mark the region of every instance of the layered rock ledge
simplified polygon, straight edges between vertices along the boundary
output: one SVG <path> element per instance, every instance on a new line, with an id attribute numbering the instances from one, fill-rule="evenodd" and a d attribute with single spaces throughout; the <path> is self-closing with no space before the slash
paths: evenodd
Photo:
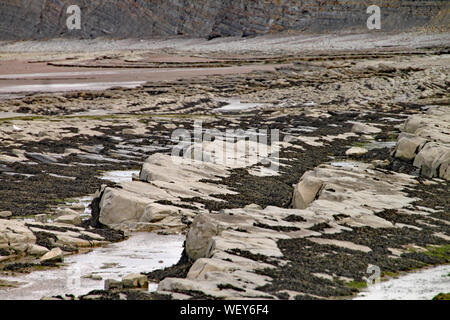
<path id="1" fill-rule="evenodd" d="M 253 298 L 276 298 L 276 294 L 269 294 L 260 289 L 270 284 L 273 279 L 257 271 L 268 269 L 274 269 L 289 263 L 276 243 L 281 240 L 304 239 L 309 242 L 369 254 L 373 248 L 350 241 L 331 239 L 326 235 L 332 235 L 357 228 L 368 227 L 376 229 L 397 228 L 408 227 L 400 224 L 396 225 L 376 215 L 385 210 L 395 210 L 405 208 L 416 199 L 406 197 L 402 189 L 417 183 L 412 177 L 401 174 L 383 173 L 371 170 L 337 168 L 325 165 L 304 174 L 294 196 L 294 205 L 303 209 L 288 209 L 270 206 L 264 209 L 250 206 L 242 209 L 225 210 L 219 214 L 209 214 L 196 217 L 188 233 L 186 243 L 186 254 L 195 262 L 190 269 L 186 279 L 167 278 L 160 282 L 157 293 L 199 291 L 208 296 L 218 299 Z M 311 177 L 320 177 L 320 186 L 311 183 L 305 184 L 304 181 L 311 181 Z M 291 290 L 287 293 L 293 298 L 305 294 Z M 334 279 L 335 274 L 325 274 L 315 276 Z"/>
<path id="2" fill-rule="evenodd" d="M 450 107 L 446 106 L 437 106 L 429 108 L 425 114 L 419 114 L 410 116 L 402 128 L 403 132 L 399 135 L 396 149 L 394 152 L 395 157 L 408 161 L 412 161 L 414 166 L 420 169 L 420 173 L 424 176 L 428 178 L 438 177 L 450 181 L 450 175 Z"/>
<path id="3" fill-rule="evenodd" d="M 186 208 L 185 196 L 196 198 L 203 197 L 217 201 L 214 195 L 228 193 L 227 186 L 212 184 L 206 180 L 227 176 L 230 169 L 213 163 L 190 161 L 184 164 L 175 164 L 169 155 L 156 154 L 150 157 L 143 166 L 138 181 L 125 184 L 120 188 L 105 189 L 100 199 L 100 220 L 118 228 L 137 227 L 142 230 L 187 231 L 184 256 L 190 261 L 185 278 L 163 277 L 152 296 L 179 299 L 241 299 L 245 298 L 274 299 L 330 298 L 336 296 L 350 296 L 356 291 L 350 284 L 366 281 L 365 269 L 371 264 L 377 264 L 386 272 L 405 270 L 435 263 L 445 263 L 427 252 L 449 243 L 448 222 L 445 218 L 447 208 L 433 209 L 419 206 L 421 199 L 412 192 L 424 184 L 414 176 L 387 170 L 373 163 L 342 167 L 324 164 L 304 173 L 298 184 L 294 186 L 290 208 L 271 206 L 263 208 L 255 203 L 242 208 L 208 212 L 201 203 L 189 202 L 191 208 Z M 376 127 L 358 122 L 353 124 L 351 133 L 339 135 L 342 140 L 359 134 L 367 139 L 383 131 Z M 290 136 L 289 141 L 299 140 L 317 146 L 324 143 L 301 136 Z M 428 185 L 440 185 L 442 180 L 429 180 Z M 134 223 L 125 225 L 121 219 L 126 217 Z M 157 202 L 164 198 L 174 204 Z M 334 137 L 324 137 L 322 141 L 332 141 Z M 442 218 L 433 215 L 442 213 Z"/>
<path id="4" fill-rule="evenodd" d="M 10 220 L 0 219 L 0 252 L 1 250 L 0 262 L 12 261 L 19 263 L 11 265 L 7 268 L 11 269 L 11 266 L 19 268 L 21 263 L 25 261 L 34 263 L 36 259 L 41 258 L 37 264 L 44 262 L 51 261 L 53 258 L 45 258 L 46 255 L 56 248 L 62 251 L 58 255 L 65 255 L 75 253 L 110 243 L 111 238 L 108 237 L 107 232 L 89 227 L 85 228 L 71 224 L 54 222 L 56 223 L 29 222 L 22 220 Z M 122 238 L 118 234 L 118 238 Z"/>

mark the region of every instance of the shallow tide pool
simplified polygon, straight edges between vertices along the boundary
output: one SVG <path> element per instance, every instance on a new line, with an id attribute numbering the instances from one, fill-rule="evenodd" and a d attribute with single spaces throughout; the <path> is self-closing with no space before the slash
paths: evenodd
<path id="1" fill-rule="evenodd" d="M 400 276 L 400 277 L 376 284 L 368 287 L 368 289 L 363 292 L 361 292 L 355 300 L 430 300 L 440 293 L 450 293 L 450 265 L 443 265 Z"/>
<path id="2" fill-rule="evenodd" d="M 109 279 L 119 280 L 127 274 L 149 272 L 171 266 L 178 262 L 182 254 L 185 237 L 181 235 L 160 235 L 153 233 L 136 233 L 131 235 L 129 239 L 125 241 L 108 245 L 104 247 L 95 249 L 89 253 L 67 256 L 61 268 L 44 271 L 38 271 L 13 277 L 0 275 L 0 280 L 19 282 L 19 288 L 0 289 L 0 300 L 38 300 L 44 297 L 71 294 L 77 296 L 86 294 L 93 290 L 104 289 L 104 280 Z M 155 285 L 151 285 L 149 290 L 155 289 Z"/>
<path id="3" fill-rule="evenodd" d="M 109 279 L 119 280 L 124 276 L 131 273 L 149 272 L 171 266 L 178 262 L 183 251 L 184 235 L 160 235 L 153 233 L 133 233 L 126 241 L 110 244 L 104 247 L 93 249 L 90 253 L 67 256 L 62 268 L 44 271 L 38 271 L 13 277 L 0 275 L 0 280 L 4 280 L 18 283 L 18 287 L 5 290 L 0 289 L 0 300 L 37 300 L 43 297 L 71 294 L 76 296 L 86 294 L 93 290 L 104 289 L 104 280 Z M 140 171 L 111 171 L 104 174 L 102 178 L 116 183 L 132 181 L 132 175 Z M 86 207 L 82 216 L 90 216 L 90 210 L 89 205 L 92 200 L 92 195 L 78 199 Z M 155 289 L 155 285 L 150 285 L 150 290 Z"/>

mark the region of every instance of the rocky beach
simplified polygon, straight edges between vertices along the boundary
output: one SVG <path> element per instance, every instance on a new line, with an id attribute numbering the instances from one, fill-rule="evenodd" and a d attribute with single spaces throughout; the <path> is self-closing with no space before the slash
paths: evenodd
<path id="1" fill-rule="evenodd" d="M 426 18 L 412 30 L 363 32 L 355 31 L 316 33 L 314 22 L 306 34 L 292 32 L 300 23 L 289 20 L 286 11 L 267 29 L 252 29 L 260 20 L 240 21 L 248 34 L 241 34 L 225 20 L 208 20 L 203 29 L 194 29 L 199 15 L 178 28 L 179 36 L 169 36 L 174 30 L 153 26 L 151 39 L 130 37 L 131 29 L 123 30 L 125 39 L 98 38 L 98 29 L 91 29 L 92 39 L 33 39 L 14 41 L 5 36 L 0 44 L 0 299 L 92 300 L 235 300 L 254 299 L 289 300 L 392 299 L 428 299 L 450 292 L 450 77 L 449 29 L 442 22 L 448 9 L 432 14 L 433 29 L 425 29 Z M 214 9 L 213 1 L 208 1 L 204 15 Z M 288 33 L 271 33 L 277 25 Z M 48 27 L 57 22 L 48 18 L 43 25 Z M 271 16 L 275 8 L 260 11 Z"/>

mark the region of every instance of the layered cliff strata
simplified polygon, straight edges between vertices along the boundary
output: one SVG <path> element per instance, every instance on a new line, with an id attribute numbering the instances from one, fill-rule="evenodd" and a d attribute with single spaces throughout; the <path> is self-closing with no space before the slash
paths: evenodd
<path id="1" fill-rule="evenodd" d="M 180 35 L 204 37 L 229 36 L 242 36 L 290 31 L 310 32 L 337 31 L 352 29 L 367 30 L 366 23 L 369 16 L 366 11 L 369 5 L 379 5 L 381 9 L 383 31 L 398 31 L 423 26 L 443 26 L 448 28 L 449 14 L 449 6 L 447 1 L 388 1 L 384 0 L 364 1 L 354 1 L 340 0 L 336 1 L 294 0 L 259 0 L 255 1 L 241 0 L 202 0 L 198 1 L 158 0 L 91 1 L 83 0 L 9 0 L 0 2 L 0 39 L 5 40 L 64 37 L 79 37 L 83 38 L 102 37 L 146 37 Z M 66 25 L 67 9 L 71 5 L 78 5 L 81 10 L 81 29 L 69 31 Z"/>
<path id="2" fill-rule="evenodd" d="M 450 128 L 450 108 L 447 106 L 436 106 L 429 108 L 425 115 L 414 115 L 409 117 L 408 121 L 404 125 L 402 134 L 399 136 L 396 149 L 394 155 L 398 158 L 408 161 L 413 161 L 413 165 L 420 169 L 421 174 L 429 178 L 438 177 L 446 180 L 450 180 L 450 146 L 449 148 L 450 139 L 448 135 Z"/>

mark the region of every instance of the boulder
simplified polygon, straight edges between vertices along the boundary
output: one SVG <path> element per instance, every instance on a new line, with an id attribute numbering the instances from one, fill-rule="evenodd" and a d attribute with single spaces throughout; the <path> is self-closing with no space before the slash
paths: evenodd
<path id="1" fill-rule="evenodd" d="M 420 173 L 424 176 L 429 178 L 438 177 L 449 181 L 450 137 L 448 133 L 450 129 L 450 108 L 447 106 L 431 106 L 425 114 L 419 114 L 410 116 L 405 123 L 403 127 L 404 132 L 400 134 L 394 156 L 406 160 L 414 160 L 413 165 L 420 169 Z"/>
<path id="2" fill-rule="evenodd" d="M 448 180 L 446 181 L 450 180 L 450 148 L 448 148 L 443 152 L 433 161 L 431 171 L 436 173 L 436 176 L 443 179 Z"/>
<path id="3" fill-rule="evenodd" d="M 232 249 L 236 249 L 259 255 L 263 255 L 269 257 L 277 257 L 281 258 L 283 255 L 277 245 L 277 243 L 274 238 L 278 239 L 282 238 L 286 239 L 290 237 L 279 232 L 272 234 L 268 238 L 268 233 L 258 234 L 260 235 L 250 234 L 237 234 L 224 231 L 223 234 L 211 238 L 205 257 L 210 257 L 219 252 L 225 252 Z"/>
<path id="4" fill-rule="evenodd" d="M 0 218 L 7 218 L 12 216 L 12 212 L 10 211 L 1 211 L 0 214 Z"/>
<path id="5" fill-rule="evenodd" d="M 18 252 L 26 252 L 28 248 L 36 242 L 36 238 L 32 231 L 26 227 L 24 221 L 0 219 L 0 249 L 11 249 Z"/>
<path id="6" fill-rule="evenodd" d="M 298 184 L 295 186 L 294 190 L 293 201 L 293 205 L 294 209 L 305 209 L 312 203 L 323 186 L 323 181 L 315 176 L 315 171 L 310 171 L 305 173 Z"/>
<path id="7" fill-rule="evenodd" d="M 147 205 L 141 218 L 140 217 L 140 222 L 148 222 L 153 223 L 158 222 L 164 219 L 169 216 L 181 215 L 180 214 L 180 208 L 175 207 L 171 206 L 163 205 L 155 203 L 150 203 L 152 204 Z"/>
<path id="8" fill-rule="evenodd" d="M 147 276 L 140 274 L 130 274 L 122 278 L 122 283 L 124 288 L 148 288 L 148 281 Z"/>
<path id="9" fill-rule="evenodd" d="M 406 160 L 411 160 L 415 158 L 415 157 L 421 150 L 427 142 L 427 140 L 423 138 L 415 136 L 408 135 L 404 135 L 399 138 L 396 148 L 394 152 L 394 156 L 401 159 Z"/>
<path id="10" fill-rule="evenodd" d="M 66 246 L 74 248 L 77 248 L 90 247 L 97 244 L 103 243 L 102 241 L 92 240 L 88 240 L 82 239 L 78 237 L 78 234 L 71 236 L 63 234 L 57 234 L 57 244 L 62 246 Z"/>
<path id="11" fill-rule="evenodd" d="M 444 171 L 446 171 L 445 167 L 446 163 L 448 167 L 448 159 L 450 152 L 450 148 L 444 146 L 437 143 L 427 143 L 424 147 L 418 154 L 415 158 L 414 163 L 414 167 L 420 168 L 421 174 L 426 177 L 431 178 L 439 176 L 438 169 L 440 170 L 444 163 Z"/>
<path id="12" fill-rule="evenodd" d="M 45 214 L 40 214 L 35 216 L 34 215 L 34 220 L 37 222 L 43 223 L 47 223 L 48 220 L 48 216 Z"/>
<path id="13" fill-rule="evenodd" d="M 254 204 L 250 204 L 244 207 L 244 209 L 260 210 L 264 209 L 259 205 L 257 204 L 252 203 Z"/>
<path id="14" fill-rule="evenodd" d="M 60 223 L 74 225 L 78 226 L 82 224 L 82 220 L 79 214 L 72 214 L 70 215 L 64 215 L 59 217 L 55 219 L 55 222 Z"/>
<path id="15" fill-rule="evenodd" d="M 164 124 L 163 127 L 169 130 L 173 130 L 177 129 L 177 125 L 172 123 L 168 124 Z"/>
<path id="16" fill-rule="evenodd" d="M 160 181 L 170 182 L 179 181 L 185 177 L 186 173 L 182 169 L 175 166 L 170 166 L 169 164 L 173 160 L 163 155 L 155 154 L 147 159 L 145 163 L 144 163 L 140 172 L 140 180 L 145 182 Z"/>
<path id="17" fill-rule="evenodd" d="M 362 134 L 376 134 L 382 132 L 382 130 L 373 126 L 367 125 L 369 124 L 359 123 L 354 123 L 352 130 L 353 133 Z"/>
<path id="18" fill-rule="evenodd" d="M 92 274 L 88 274 L 81 277 L 84 279 L 92 279 L 90 280 L 100 281 L 104 279 L 99 275 Z"/>
<path id="19" fill-rule="evenodd" d="M 371 210 L 394 209 L 401 208 L 414 200 L 405 196 L 401 191 L 404 184 L 412 184 L 417 182 L 409 176 L 398 174 L 388 174 L 377 171 L 368 170 L 360 168 L 338 168 L 326 165 L 322 165 L 313 170 L 305 173 L 300 182 L 294 190 L 294 207 L 297 209 L 305 209 L 306 205 L 308 210 L 323 210 L 328 213 L 341 211 L 344 214 L 349 215 L 353 207 L 355 214 L 371 214 Z"/>
<path id="20" fill-rule="evenodd" d="M 440 170 L 440 174 L 439 177 L 448 181 L 450 181 L 450 165 L 447 164 L 447 166 L 441 166 Z"/>
<path id="21" fill-rule="evenodd" d="M 143 165 L 140 174 L 140 180 L 144 182 L 151 182 L 160 181 L 172 183 L 173 182 L 177 182 L 181 184 L 189 182 L 198 181 L 205 179 L 217 179 L 217 176 L 224 176 L 228 174 L 227 169 L 221 166 L 201 161 L 186 161 L 181 157 L 172 157 L 171 155 L 161 154 L 154 154 L 147 159 Z"/>
<path id="22" fill-rule="evenodd" d="M 352 148 L 346 151 L 346 155 L 352 157 L 352 156 L 355 157 L 364 155 L 364 154 L 368 153 L 368 150 L 364 148 L 358 147 L 352 147 Z"/>
<path id="23" fill-rule="evenodd" d="M 190 259 L 195 260 L 206 257 L 209 250 L 211 239 L 215 236 L 219 234 L 221 230 L 220 226 L 209 217 L 205 215 L 198 215 L 194 220 L 191 226 L 186 239 L 186 253 Z"/>
<path id="24" fill-rule="evenodd" d="M 120 229 L 127 230 L 131 227 L 130 231 L 141 232 L 155 232 L 157 231 L 162 232 L 165 234 L 178 234 L 186 230 L 186 225 L 182 221 L 182 216 L 174 217 L 170 216 L 165 218 L 162 220 L 154 223 L 142 222 L 120 226 Z"/>
<path id="25" fill-rule="evenodd" d="M 106 279 L 104 285 L 105 290 L 119 289 L 119 290 L 123 289 L 123 283 L 120 281 L 115 280 L 111 279 Z"/>
<path id="26" fill-rule="evenodd" d="M 37 245 L 32 245 L 28 248 L 27 252 L 31 255 L 40 257 L 48 253 L 50 250 L 44 247 Z"/>
<path id="27" fill-rule="evenodd" d="M 197 279 L 200 280 L 205 280 L 207 273 L 212 272 L 228 272 L 236 270 L 239 266 L 231 262 L 225 261 L 219 259 L 201 258 L 196 261 L 189 270 L 188 274 L 186 278 L 193 280 Z"/>
<path id="28" fill-rule="evenodd" d="M 100 223 L 110 226 L 120 224 L 124 222 L 139 222 L 144 213 L 145 209 L 152 201 L 152 200 L 134 193 L 119 189 L 111 188 L 106 188 L 100 201 L 100 215 L 99 219 Z"/>
<path id="29" fill-rule="evenodd" d="M 423 127 L 423 116 L 421 115 L 413 115 L 409 117 L 405 123 L 403 131 L 407 133 L 414 134 L 422 125 Z"/>
<path id="30" fill-rule="evenodd" d="M 78 212 L 84 212 L 85 210 L 85 205 L 82 203 L 76 203 L 71 205 L 70 209 Z"/>
<path id="31" fill-rule="evenodd" d="M 63 262 L 64 258 L 64 256 L 63 251 L 59 248 L 55 248 L 53 249 L 41 257 L 40 260 L 41 263 L 48 262 Z"/>
<path id="32" fill-rule="evenodd" d="M 371 160 L 371 165 L 375 168 L 386 168 L 390 165 L 390 161 L 388 160 L 373 160 L 372 162 Z"/>
<path id="33" fill-rule="evenodd" d="M 218 291 L 216 283 L 207 281 L 192 280 L 188 279 L 174 278 L 166 278 L 158 284 L 158 291 L 190 291 L 207 292 L 210 290 Z"/>
<path id="34" fill-rule="evenodd" d="M 76 211 L 70 208 L 64 208 L 60 210 L 57 213 L 57 217 L 73 215 L 77 215 L 80 214 Z"/>
<path id="35" fill-rule="evenodd" d="M 137 135 L 138 133 L 138 131 L 134 129 L 128 128 L 127 129 L 123 129 L 122 132 L 123 135 Z"/>
<path id="36" fill-rule="evenodd" d="M 369 135 L 362 135 L 361 138 L 368 141 L 374 141 L 375 139 L 373 136 Z"/>

